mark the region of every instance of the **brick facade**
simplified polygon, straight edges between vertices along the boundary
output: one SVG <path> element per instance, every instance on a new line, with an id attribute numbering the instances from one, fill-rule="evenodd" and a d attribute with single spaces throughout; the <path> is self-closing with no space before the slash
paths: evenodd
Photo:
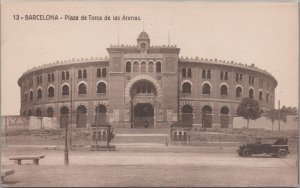
<path id="1" fill-rule="evenodd" d="M 119 45 L 106 48 L 110 56 L 105 58 L 80 59 L 54 63 L 31 69 L 23 74 L 18 82 L 21 89 L 21 115 L 28 116 L 32 115 L 53 116 L 60 119 L 62 114 L 67 114 L 69 123 L 75 128 L 85 128 L 94 123 L 109 122 L 115 127 L 142 127 L 157 128 L 167 126 L 178 120 L 187 121 L 197 127 L 221 127 L 228 128 L 232 127 L 232 120 L 238 105 L 242 98 L 249 97 L 249 90 L 253 89 L 253 98 L 259 101 L 263 110 L 274 107 L 275 88 L 278 83 L 272 75 L 259 69 L 253 65 L 249 66 L 239 63 L 222 61 L 217 59 L 179 58 L 180 49 L 175 46 L 151 46 L 149 35 L 144 31 L 138 37 L 136 46 L 129 46 Z M 242 91 L 238 98 L 237 93 L 239 89 Z M 38 89 L 42 91 L 38 97 Z"/>

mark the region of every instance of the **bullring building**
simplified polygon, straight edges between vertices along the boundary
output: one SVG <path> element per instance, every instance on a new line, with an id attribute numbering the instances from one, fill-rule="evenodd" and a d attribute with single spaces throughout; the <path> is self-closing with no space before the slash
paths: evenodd
<path id="1" fill-rule="evenodd" d="M 87 128 L 96 123 L 108 123 L 115 127 L 140 128 L 154 128 L 167 127 L 177 121 L 187 122 L 195 127 L 218 128 L 231 128 L 238 105 L 243 98 L 248 97 L 257 100 L 264 111 L 274 107 L 274 97 L 277 81 L 271 74 L 252 65 L 226 61 L 216 59 L 186 58 L 179 57 L 180 49 L 173 45 L 151 46 L 149 35 L 144 31 L 139 34 L 136 45 L 113 45 L 107 48 L 109 56 L 104 58 L 75 59 L 47 64 L 27 71 L 19 78 L 18 83 L 21 89 L 21 106 L 20 113 L 24 116 L 43 116 L 52 117 L 60 122 L 63 117 L 68 117 L 67 121 L 77 128 Z"/>

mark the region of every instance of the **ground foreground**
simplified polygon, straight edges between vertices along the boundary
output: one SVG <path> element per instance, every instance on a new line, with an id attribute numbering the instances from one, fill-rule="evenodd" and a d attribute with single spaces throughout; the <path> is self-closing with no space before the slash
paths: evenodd
<path id="1" fill-rule="evenodd" d="M 63 166 L 64 154 L 63 150 L 53 150 L 35 149 L 7 148 L 2 151 L 1 156 L 2 168 L 10 168 L 15 169 L 15 174 L 7 177 L 4 182 L 3 186 L 7 187 L 46 186 L 50 187 L 61 186 L 120 186 L 124 187 L 141 186 L 194 186 L 198 187 L 219 186 L 266 186 L 273 187 L 282 186 L 295 187 L 298 183 L 297 155 L 294 153 L 283 159 L 268 157 L 261 157 L 243 158 L 238 156 L 232 148 L 222 150 L 218 149 L 211 150 L 190 147 L 190 150 L 185 149 L 188 147 L 170 147 L 164 146 L 169 149 L 155 148 L 141 148 L 138 150 L 124 147 L 119 150 L 112 152 L 103 151 L 99 152 L 91 151 L 71 151 L 69 156 L 70 160 L 70 166 Z M 42 159 L 39 166 L 31 165 L 32 161 L 24 161 L 24 165 L 18 166 L 13 162 L 8 160 L 9 156 L 20 154 L 46 154 L 45 159 Z"/>

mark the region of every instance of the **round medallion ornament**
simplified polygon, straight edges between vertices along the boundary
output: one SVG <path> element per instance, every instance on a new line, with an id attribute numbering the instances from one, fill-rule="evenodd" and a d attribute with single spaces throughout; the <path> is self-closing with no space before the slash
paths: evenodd
<path id="1" fill-rule="evenodd" d="M 157 80 L 161 80 L 161 75 L 158 75 L 156 76 Z"/>
<path id="2" fill-rule="evenodd" d="M 126 79 L 129 80 L 131 79 L 131 76 L 130 75 L 126 75 Z"/>

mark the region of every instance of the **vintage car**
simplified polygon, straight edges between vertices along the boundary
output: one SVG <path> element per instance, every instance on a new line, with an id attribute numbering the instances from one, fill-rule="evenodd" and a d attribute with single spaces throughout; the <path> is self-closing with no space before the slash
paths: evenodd
<path id="1" fill-rule="evenodd" d="M 284 138 L 282 137 L 280 138 L 256 138 L 256 142 L 254 143 L 245 144 L 239 147 L 239 149 L 237 151 L 240 156 L 246 157 L 250 157 L 253 155 L 264 154 L 268 154 L 273 156 L 273 157 L 277 156 L 278 157 L 286 157 L 289 152 L 288 143 L 288 138 Z"/>

